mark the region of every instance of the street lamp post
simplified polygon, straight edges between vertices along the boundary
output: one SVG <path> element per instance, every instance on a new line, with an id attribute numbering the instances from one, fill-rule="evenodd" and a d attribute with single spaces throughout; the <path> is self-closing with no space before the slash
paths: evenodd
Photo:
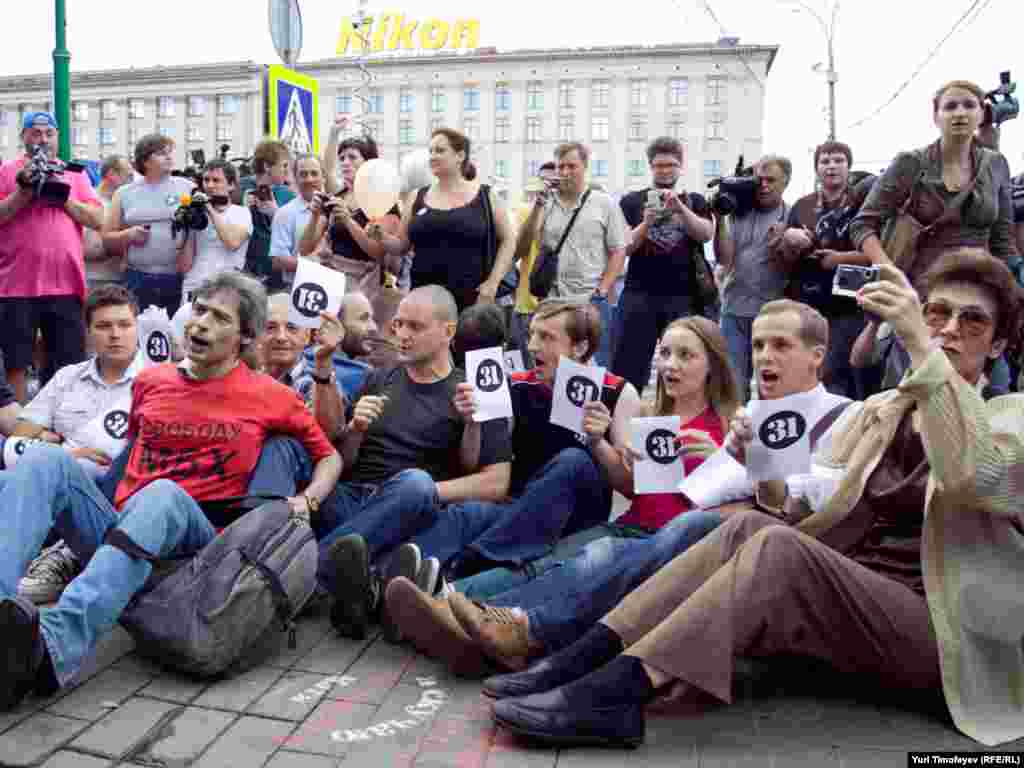
<path id="1" fill-rule="evenodd" d="M 55 0 L 55 15 L 56 41 L 53 53 L 54 71 L 54 109 L 59 131 L 59 156 L 66 161 L 70 161 L 70 62 L 71 56 L 66 46 L 66 15 L 65 0 Z"/>
<path id="2" fill-rule="evenodd" d="M 827 63 L 826 80 L 829 91 L 829 140 L 834 141 L 836 137 L 836 97 L 835 88 L 838 81 L 838 75 L 835 65 L 834 40 L 839 4 L 839 0 L 833 0 L 832 5 L 831 17 L 828 24 L 817 10 L 802 0 L 792 0 L 797 7 L 794 11 L 802 10 L 812 16 L 821 28 L 824 34 L 827 46 Z"/>

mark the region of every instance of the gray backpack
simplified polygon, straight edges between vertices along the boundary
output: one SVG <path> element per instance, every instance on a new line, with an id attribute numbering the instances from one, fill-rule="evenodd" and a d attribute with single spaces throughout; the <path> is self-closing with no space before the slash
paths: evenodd
<path id="1" fill-rule="evenodd" d="M 310 597 L 315 589 L 318 547 L 307 521 L 294 515 L 285 501 L 270 501 L 245 512 L 196 555 L 167 568 L 168 560 L 158 560 L 119 539 L 113 528 L 105 542 L 155 563 L 154 575 L 123 611 L 120 621 L 135 641 L 137 652 L 160 663 L 202 678 L 227 672 L 237 673 L 254 665 L 278 648 L 287 632 L 290 647 L 295 648 L 294 617 Z"/>

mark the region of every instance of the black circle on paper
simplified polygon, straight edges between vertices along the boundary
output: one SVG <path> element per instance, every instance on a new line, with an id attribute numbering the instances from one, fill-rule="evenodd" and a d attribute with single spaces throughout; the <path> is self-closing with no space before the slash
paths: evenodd
<path id="1" fill-rule="evenodd" d="M 664 429 L 654 429 L 648 436 L 646 442 L 646 452 L 649 458 L 659 464 L 667 465 L 675 461 L 677 454 L 677 449 L 675 441 L 675 436 L 671 431 Z"/>
<path id="2" fill-rule="evenodd" d="M 488 359 L 481 362 L 477 369 L 476 380 L 476 385 L 479 390 L 486 392 L 492 392 L 498 390 L 504 379 L 504 374 L 502 366 L 496 360 Z"/>
<path id="3" fill-rule="evenodd" d="M 328 301 L 327 294 L 323 287 L 315 283 L 307 282 L 298 286 L 293 290 L 292 297 L 293 306 L 302 315 L 309 318 L 319 317 L 320 313 L 327 309 Z"/>
<path id="4" fill-rule="evenodd" d="M 593 381 L 583 376 L 573 376 L 568 379 L 566 386 L 566 394 L 570 402 L 577 407 L 582 407 L 585 403 L 595 399 L 595 385 Z"/>
<path id="5" fill-rule="evenodd" d="M 128 428 L 128 420 L 129 414 L 123 410 L 115 410 L 110 412 L 104 417 L 103 426 L 105 431 L 111 438 L 119 440 L 126 436 Z"/>
<path id="6" fill-rule="evenodd" d="M 758 434 L 761 441 L 768 448 L 774 450 L 782 450 L 794 444 L 803 437 L 806 431 L 806 421 L 803 415 L 794 411 L 781 411 L 770 416 L 762 423 Z"/>
<path id="7" fill-rule="evenodd" d="M 158 329 L 149 334 L 147 341 L 146 352 L 151 361 L 159 363 L 168 361 L 170 358 L 170 342 L 166 334 Z"/>

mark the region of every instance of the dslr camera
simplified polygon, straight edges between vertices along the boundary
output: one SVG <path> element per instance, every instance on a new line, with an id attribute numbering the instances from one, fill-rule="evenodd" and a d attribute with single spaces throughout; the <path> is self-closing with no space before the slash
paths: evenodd
<path id="1" fill-rule="evenodd" d="M 707 184 L 708 189 L 717 188 L 718 190 L 712 199 L 711 206 L 715 213 L 722 216 L 731 214 L 739 218 L 755 208 L 755 200 L 759 185 L 752 166 L 744 167 L 742 154 L 732 176 L 714 179 Z"/>
<path id="2" fill-rule="evenodd" d="M 987 93 L 985 98 L 986 102 L 985 109 L 987 121 L 996 127 L 1006 121 L 1018 117 L 1020 108 L 1019 101 L 1013 96 L 1017 84 L 1011 81 L 1010 71 L 1005 71 L 1000 74 L 1000 85 L 995 89 Z"/>
<path id="3" fill-rule="evenodd" d="M 65 171 L 80 173 L 84 170 L 84 166 L 77 163 L 65 163 L 58 159 L 50 159 L 44 144 L 28 146 L 30 158 L 24 169 L 25 173 L 19 174 L 18 185 L 31 190 L 34 198 L 52 206 L 64 206 L 70 194 L 70 185 L 59 177 Z"/>
<path id="4" fill-rule="evenodd" d="M 837 267 L 833 281 L 832 294 L 855 298 L 858 291 L 866 284 L 878 280 L 880 272 L 878 266 L 868 267 L 855 265 L 843 264 Z"/>
<path id="5" fill-rule="evenodd" d="M 314 195 L 319 199 L 322 213 L 327 217 L 331 216 L 338 202 L 325 192 L 318 192 Z"/>
<path id="6" fill-rule="evenodd" d="M 180 232 L 185 231 L 187 235 L 190 230 L 203 231 L 209 226 L 209 216 L 206 209 L 207 204 L 218 206 L 228 205 L 229 200 L 228 196 L 208 195 L 195 187 L 190 195 L 183 196 L 181 203 L 174 213 L 172 224 L 172 235 L 176 236 Z"/>

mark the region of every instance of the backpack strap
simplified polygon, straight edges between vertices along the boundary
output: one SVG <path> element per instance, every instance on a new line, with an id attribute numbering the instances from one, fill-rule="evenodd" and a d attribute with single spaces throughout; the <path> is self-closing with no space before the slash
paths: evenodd
<path id="1" fill-rule="evenodd" d="M 810 449 L 812 453 L 816 450 L 817 444 L 820 439 L 828 430 L 851 403 L 853 401 L 845 401 L 835 406 L 820 419 L 811 430 L 809 436 Z"/>

